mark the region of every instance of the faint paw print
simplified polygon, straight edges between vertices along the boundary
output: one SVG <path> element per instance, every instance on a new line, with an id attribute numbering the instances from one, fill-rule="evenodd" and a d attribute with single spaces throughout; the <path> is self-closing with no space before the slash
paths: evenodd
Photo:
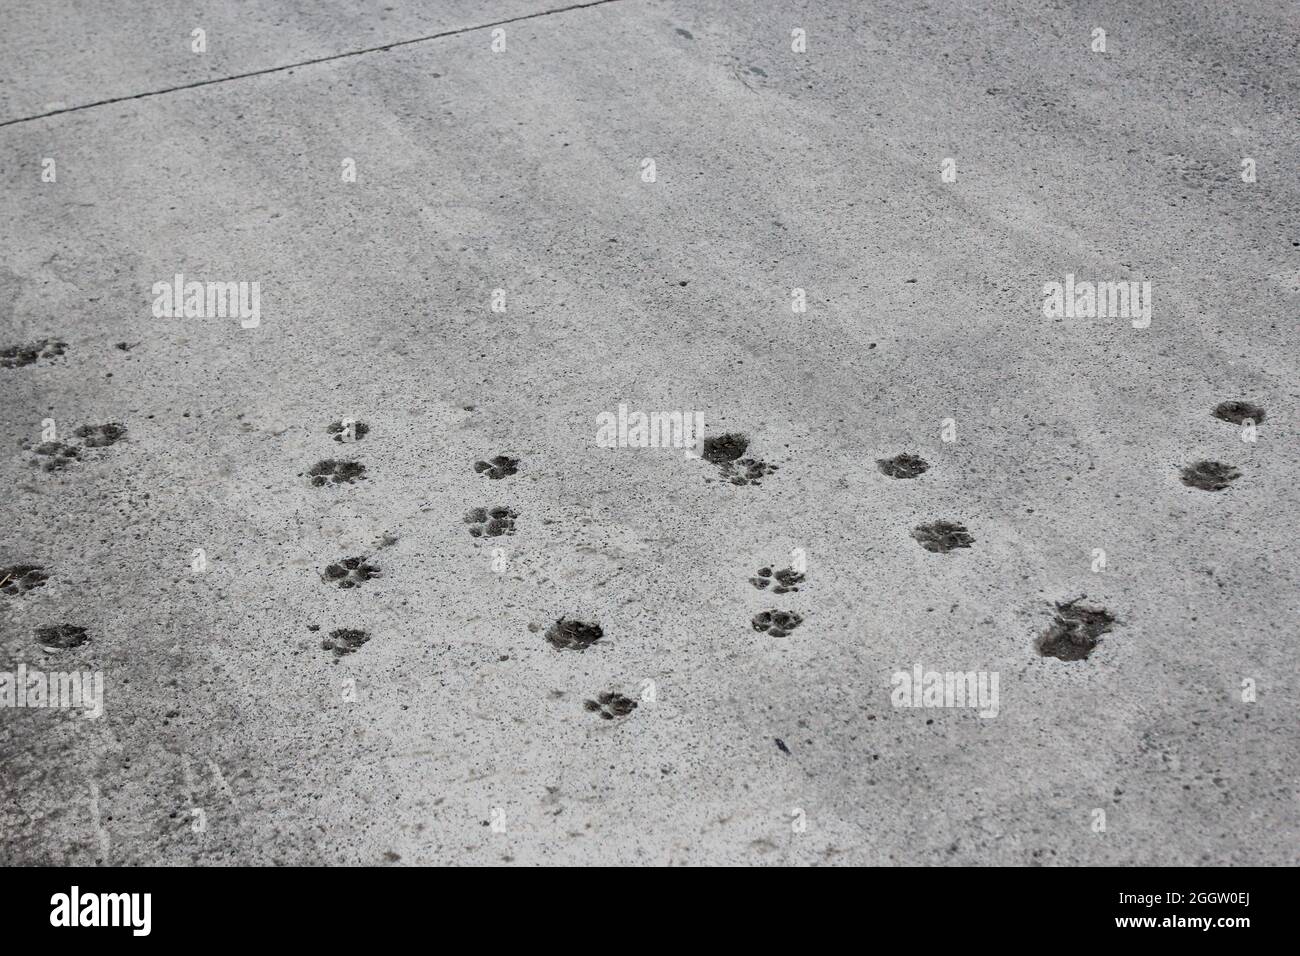
<path id="1" fill-rule="evenodd" d="M 1241 472 L 1233 466 L 1215 461 L 1198 461 L 1182 469 L 1180 481 L 1187 486 L 1209 491 L 1220 491 L 1226 489 L 1237 479 L 1241 477 Z"/>
<path id="2" fill-rule="evenodd" d="M 80 458 L 80 450 L 74 446 L 55 441 L 41 443 L 31 450 L 36 457 L 29 462 L 47 472 L 61 471 Z"/>
<path id="3" fill-rule="evenodd" d="M 353 421 L 346 424 L 340 420 L 330 424 L 327 428 L 327 433 L 333 436 L 334 441 L 342 443 L 346 442 L 359 441 L 369 433 L 369 427 L 366 423 L 359 421 Z"/>
<path id="4" fill-rule="evenodd" d="M 513 534 L 515 529 L 515 520 L 518 516 L 512 509 L 505 507 L 488 508 L 472 508 L 463 519 L 465 523 L 471 525 L 469 532 L 474 537 L 488 536 L 493 537 Z"/>
<path id="5" fill-rule="evenodd" d="M 6 568 L 0 568 L 0 591 L 9 595 L 20 595 L 37 587 L 43 586 L 48 577 L 42 566 L 28 565 L 16 565 Z"/>
<path id="6" fill-rule="evenodd" d="M 123 438 L 127 432 L 127 427 L 119 423 L 108 423 L 100 425 L 84 425 L 77 428 L 74 434 L 83 441 L 85 447 L 95 448 L 111 446 Z"/>
<path id="7" fill-rule="evenodd" d="M 774 573 L 770 567 L 763 567 L 758 570 L 755 577 L 749 579 L 754 586 L 761 590 L 765 589 L 774 582 L 772 593 L 781 594 L 799 590 L 797 585 L 805 580 L 805 575 L 796 571 L 792 568 L 787 568 Z"/>
<path id="8" fill-rule="evenodd" d="M 974 541 L 973 537 L 962 524 L 944 521 L 938 521 L 919 526 L 912 531 L 911 535 L 928 552 L 945 553 L 958 548 L 969 548 Z"/>
<path id="9" fill-rule="evenodd" d="M 877 464 L 880 471 L 889 477 L 906 479 L 917 477 L 929 469 L 929 464 L 920 457 L 904 453 L 889 459 L 877 459 Z"/>
<path id="10" fill-rule="evenodd" d="M 761 484 L 760 479 L 776 471 L 778 467 L 753 458 L 743 457 L 749 445 L 748 436 L 738 433 L 728 433 L 704 439 L 701 455 L 703 459 L 718 466 L 722 479 L 736 485 Z"/>
<path id="11" fill-rule="evenodd" d="M 89 639 L 86 629 L 81 626 L 66 624 L 39 626 L 36 631 L 36 639 L 42 648 L 50 651 L 72 649 L 87 643 Z"/>
<path id="12" fill-rule="evenodd" d="M 480 474 L 485 474 L 490 479 L 498 480 L 516 474 L 518 470 L 519 460 L 503 455 L 497 455 L 489 461 L 478 461 L 474 466 L 474 470 Z"/>
<path id="13" fill-rule="evenodd" d="M 331 631 L 328 637 L 322 641 L 321 648 L 328 650 L 332 650 L 337 658 L 351 654 L 355 652 L 370 640 L 370 636 L 364 630 L 348 628 L 339 628 Z"/>
<path id="14" fill-rule="evenodd" d="M 583 707 L 590 712 L 598 712 L 602 719 L 609 720 L 629 715 L 638 706 L 635 701 L 617 692 L 603 692 L 594 700 L 585 700 Z"/>
<path id="15" fill-rule="evenodd" d="M 0 349 L 0 367 L 7 368 L 17 368 L 33 364 L 40 359 L 49 359 L 63 355 L 67 347 L 67 343 L 51 339 L 44 339 L 30 344 L 11 346 Z"/>
<path id="16" fill-rule="evenodd" d="M 326 459 L 320 461 L 310 469 L 309 474 L 313 486 L 323 486 L 332 480 L 334 484 L 351 483 L 357 480 L 364 479 L 366 469 L 363 464 L 353 461 Z"/>
<path id="17" fill-rule="evenodd" d="M 752 619 L 751 623 L 754 630 L 763 633 L 767 633 L 773 637 L 785 637 L 802 623 L 802 617 L 796 613 L 776 610 L 762 611 Z"/>
<path id="18" fill-rule="evenodd" d="M 327 566 L 324 573 L 325 580 L 335 584 L 342 589 L 353 588 L 370 579 L 382 575 L 379 566 L 368 563 L 365 556 L 345 558 L 338 562 Z"/>
<path id="19" fill-rule="evenodd" d="M 1212 413 L 1217 419 L 1240 425 L 1248 420 L 1260 425 L 1265 419 L 1265 411 L 1262 407 L 1246 401 L 1233 400 L 1222 402 L 1214 408 Z"/>
<path id="20" fill-rule="evenodd" d="M 603 637 L 603 630 L 599 624 L 566 619 L 562 617 L 550 626 L 544 638 L 558 650 L 569 650 L 584 651 Z"/>
<path id="21" fill-rule="evenodd" d="M 1109 632 L 1116 620 L 1113 614 L 1103 608 L 1092 608 L 1078 605 L 1081 597 L 1068 602 L 1056 604 L 1057 611 L 1051 626 L 1038 638 L 1037 647 L 1040 655 L 1066 661 L 1086 660 L 1100 642 L 1100 635 Z"/>

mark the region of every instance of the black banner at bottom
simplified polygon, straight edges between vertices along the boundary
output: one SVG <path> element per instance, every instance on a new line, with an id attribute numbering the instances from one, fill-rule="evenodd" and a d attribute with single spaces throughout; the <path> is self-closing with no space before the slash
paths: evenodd
<path id="1" fill-rule="evenodd" d="M 7 941 L 74 934 L 79 943 L 112 936 L 124 940 L 194 941 L 198 929 L 205 943 L 278 941 L 339 945 L 353 938 L 373 943 L 376 932 L 419 931 L 435 921 L 447 927 L 528 930 L 519 918 L 534 919 L 534 930 L 555 928 L 556 917 L 582 914 L 583 934 L 681 933 L 683 919 L 731 932 L 813 922 L 819 931 L 892 932 L 902 925 L 932 931 L 947 944 L 960 939 L 1013 939 L 1018 932 L 1078 938 L 1202 939 L 1218 947 L 1248 940 L 1261 930 L 1284 931 L 1291 920 L 1281 912 L 1294 871 L 1262 868 L 1224 869 L 870 869 L 840 876 L 728 876 L 728 886 L 694 886 L 695 873 L 675 873 L 645 896 L 654 875 L 592 869 L 540 876 L 458 873 L 451 889 L 446 875 L 403 868 L 337 869 L 31 869 L 3 870 Z"/>

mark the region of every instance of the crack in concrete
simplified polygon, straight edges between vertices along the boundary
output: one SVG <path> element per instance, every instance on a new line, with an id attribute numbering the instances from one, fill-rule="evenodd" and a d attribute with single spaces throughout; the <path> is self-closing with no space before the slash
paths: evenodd
<path id="1" fill-rule="evenodd" d="M 0 121 L 0 128 L 34 121 L 62 114 L 77 112 L 107 105 L 215 85 L 378 52 L 386 52 L 395 48 L 572 11 L 614 3 L 622 0 L 591 0 L 585 2 L 481 24 L 447 30 L 436 33 L 331 55 L 312 58 L 292 63 L 217 78 L 198 81 L 140 93 L 124 95 L 9 120 Z"/>

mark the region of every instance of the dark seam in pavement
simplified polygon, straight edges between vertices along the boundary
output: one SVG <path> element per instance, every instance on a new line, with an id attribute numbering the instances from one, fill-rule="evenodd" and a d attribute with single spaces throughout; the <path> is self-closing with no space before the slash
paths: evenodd
<path id="1" fill-rule="evenodd" d="M 0 121 L 0 128 L 101 106 L 219 84 L 372 53 L 388 51 L 394 48 L 571 11 L 609 4 L 621 0 L 591 0 L 591 2 L 573 4 L 563 7 L 467 27 L 458 28 L 424 36 L 352 51 L 304 60 L 299 62 L 161 89 L 111 98 L 16 119 Z"/>

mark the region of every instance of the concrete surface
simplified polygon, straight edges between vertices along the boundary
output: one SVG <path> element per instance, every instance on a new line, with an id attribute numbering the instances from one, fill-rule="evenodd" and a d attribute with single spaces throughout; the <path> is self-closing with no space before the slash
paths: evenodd
<path id="1" fill-rule="evenodd" d="M 0 598 L 0 667 L 103 673 L 104 716 L 33 707 L 0 709 L 0 863 L 1296 864 L 1298 856 L 1296 473 L 1300 24 L 1293 2 L 1070 4 L 621 0 L 507 23 L 500 53 L 488 28 L 295 68 L 294 62 L 540 12 L 546 3 L 208 3 L 182 17 L 160 4 L 33 6 L 7 1 L 0 63 L 4 347 L 56 338 L 65 353 L 0 371 L 5 500 L 0 565 L 42 565 L 44 585 Z M 679 450 L 598 446 L 597 416 L 629 409 L 702 411 L 709 436 L 741 431 L 776 472 L 742 487 Z M 1153 319 L 1044 317 L 1042 287 L 1065 277 L 1152 282 Z M 186 278 L 260 283 L 260 321 L 154 318 L 152 285 Z M 999 710 L 893 707 L 891 674 L 923 669 L 998 674 Z M 1117 619 L 1087 660 L 1063 661 L 1036 651 L 1058 603 L 1081 596 Z M 585 651 L 557 650 L 542 635 L 561 616 L 600 623 L 605 637 Z M 974 544 L 945 554 L 924 550 L 910 532 L 936 519 L 964 523 Z M 785 567 L 800 548 L 808 565 L 798 592 L 777 595 L 749 583 L 760 566 Z M 1179 469 L 1202 458 L 1234 465 L 1242 476 L 1221 492 L 1184 485 Z M 472 538 L 465 512 L 499 504 L 518 514 L 514 535 Z M 342 590 L 321 577 L 329 563 L 366 554 L 383 575 Z M 327 457 L 362 461 L 364 481 L 314 488 L 307 470 Z M 56 472 L 31 464 L 49 424 L 80 456 Z M 1255 432 L 1210 415 L 1223 400 L 1249 400 L 1267 411 Z M 42 651 L 35 629 L 67 622 L 87 629 L 81 647 Z M 908 451 L 931 465 L 915 479 L 887 478 L 875 462 Z M 640 702 L 630 715 L 605 720 L 583 703 L 612 690 Z M 345 657 L 320 647 L 333 628 L 365 628 L 371 640 Z M 804 617 L 784 638 L 750 626 L 768 608 Z M 115 421 L 126 439 L 87 448 L 73 430 Z M 499 453 L 519 458 L 518 473 L 493 481 L 472 466 Z M 371 428 L 355 445 L 333 442 L 326 426 L 352 416 Z M 189 30 L 207 24 L 208 54 L 188 53 Z M 186 84 L 279 66 L 282 70 L 182 90 Z"/>

